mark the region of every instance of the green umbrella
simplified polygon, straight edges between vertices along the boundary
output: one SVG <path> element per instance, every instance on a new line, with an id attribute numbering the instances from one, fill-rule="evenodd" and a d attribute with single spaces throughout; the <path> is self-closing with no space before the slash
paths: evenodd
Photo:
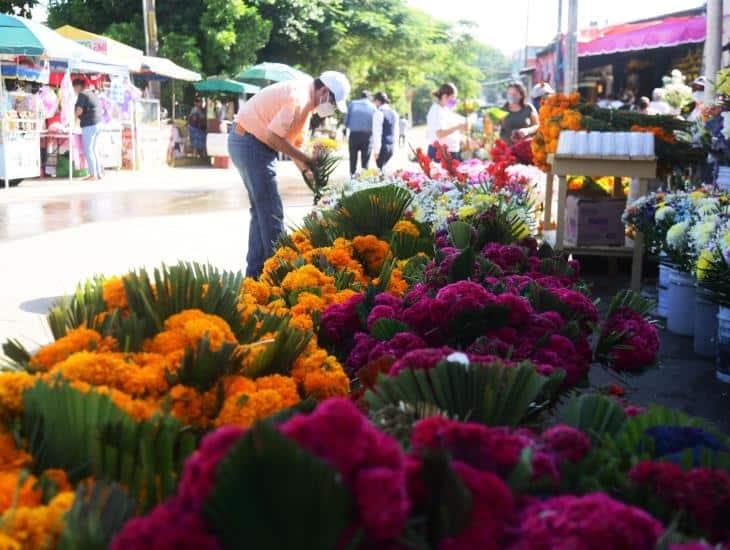
<path id="1" fill-rule="evenodd" d="M 37 56 L 44 53 L 45 49 L 33 31 L 26 26 L 20 19 L 4 14 L 0 14 L 0 54 L 21 55 L 26 55 Z"/>
<path id="2" fill-rule="evenodd" d="M 266 85 L 271 83 L 289 80 L 311 78 L 307 74 L 286 64 L 265 62 L 253 66 L 243 71 L 236 75 L 235 79 L 239 81 L 252 82 Z"/>
<path id="3" fill-rule="evenodd" d="M 217 93 L 246 94 L 255 94 L 261 89 L 257 86 L 220 77 L 212 77 L 195 83 L 194 87 L 198 92 Z"/>

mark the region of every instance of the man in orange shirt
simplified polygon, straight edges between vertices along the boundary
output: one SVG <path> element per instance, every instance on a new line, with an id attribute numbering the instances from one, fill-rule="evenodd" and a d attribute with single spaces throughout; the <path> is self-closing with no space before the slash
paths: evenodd
<path id="1" fill-rule="evenodd" d="M 285 81 L 267 87 L 243 104 L 236 118 L 236 125 L 229 135 L 228 145 L 230 158 L 240 173 L 249 197 L 251 218 L 249 232 L 246 275 L 255 278 L 261 273 L 265 260 L 273 254 L 273 242 L 283 233 L 283 208 L 276 181 L 277 152 L 281 152 L 292 159 L 302 172 L 310 171 L 315 161 L 300 149 L 312 112 L 316 111 L 321 118 L 334 114 L 336 108 L 345 113 L 350 84 L 345 74 L 334 71 L 325 71 L 319 78 Z"/>

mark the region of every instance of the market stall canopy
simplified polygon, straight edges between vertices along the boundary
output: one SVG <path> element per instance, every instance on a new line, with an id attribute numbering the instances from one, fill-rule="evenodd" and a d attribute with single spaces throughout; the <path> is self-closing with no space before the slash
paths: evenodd
<path id="1" fill-rule="evenodd" d="M 143 56 L 142 61 L 142 71 L 143 76 L 150 75 L 154 77 L 159 77 L 194 82 L 202 80 L 200 74 L 194 71 L 186 69 L 165 58 L 149 56 Z"/>
<path id="2" fill-rule="evenodd" d="M 55 29 L 56 32 L 65 37 L 87 47 L 95 52 L 121 60 L 126 60 L 130 71 L 136 72 L 140 71 L 144 55 L 143 51 L 107 37 L 100 35 L 69 25 L 65 25 Z"/>
<path id="3" fill-rule="evenodd" d="M 582 33 L 582 41 L 578 45 L 578 53 L 580 57 L 611 54 L 619 52 L 631 51 L 673 46 L 692 43 L 699 43 L 705 41 L 706 27 L 705 15 L 674 17 L 632 24 L 625 24 L 612 26 L 601 29 L 591 29 Z"/>
<path id="4" fill-rule="evenodd" d="M 260 91 L 260 87 L 250 84 L 220 77 L 212 77 L 195 83 L 194 87 L 198 92 L 217 93 L 248 94 L 254 94 Z"/>
<path id="5" fill-rule="evenodd" d="M 243 71 L 236 75 L 235 79 L 240 81 L 266 85 L 272 83 L 289 80 L 302 79 L 308 79 L 312 77 L 295 68 L 285 64 L 277 63 L 264 62 L 253 66 Z"/>
<path id="6" fill-rule="evenodd" d="M 125 61 L 98 53 L 74 41 L 62 36 L 48 27 L 22 17 L 10 15 L 0 15 L 0 30 L 4 31 L 6 27 L 15 29 L 19 25 L 26 29 L 41 46 L 43 50 L 33 55 L 42 55 L 49 59 L 52 67 L 63 68 L 70 67 L 73 71 L 112 74 L 123 74 L 128 72 L 128 66 Z M 12 44 L 7 51 L 0 47 L 0 53 L 12 53 Z M 27 35 L 14 30 L 11 34 L 22 37 Z M 1 45 L 7 41 L 4 33 L 0 39 Z M 10 19 L 16 23 L 16 27 L 10 27 Z"/>
<path id="7" fill-rule="evenodd" d="M 38 56 L 44 53 L 44 46 L 31 30 L 21 21 L 14 17 L 0 13 L 0 54 L 17 55 L 25 55 Z"/>

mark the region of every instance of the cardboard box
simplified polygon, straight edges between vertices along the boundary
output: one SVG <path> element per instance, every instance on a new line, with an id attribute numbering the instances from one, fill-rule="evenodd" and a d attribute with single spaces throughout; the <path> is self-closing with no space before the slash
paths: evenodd
<path id="1" fill-rule="evenodd" d="M 621 217 L 626 205 L 625 199 L 604 198 L 596 199 L 568 195 L 566 203 L 564 243 L 570 246 L 623 246 L 625 242 L 625 227 L 621 220 Z"/>

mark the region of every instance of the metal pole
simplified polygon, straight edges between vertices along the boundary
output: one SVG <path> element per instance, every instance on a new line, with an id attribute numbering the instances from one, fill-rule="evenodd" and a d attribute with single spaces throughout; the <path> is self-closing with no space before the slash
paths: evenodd
<path id="1" fill-rule="evenodd" d="M 560 36 L 562 29 L 562 12 L 563 14 L 562 5 L 562 0 L 557 0 L 558 2 L 558 10 L 557 31 L 557 35 Z"/>
<path id="2" fill-rule="evenodd" d="M 4 178 L 4 188 L 9 188 L 9 171 L 7 149 L 7 145 L 5 137 L 5 130 L 6 126 L 5 121 L 5 94 L 4 79 L 0 77 L 0 145 L 2 147 Z"/>
<path id="3" fill-rule="evenodd" d="M 708 0 L 706 8 L 706 37 L 704 55 L 705 75 L 708 80 L 705 90 L 705 103 L 710 104 L 714 102 L 715 96 L 714 82 L 721 65 L 723 22 L 723 4 L 722 0 Z"/>
<path id="4" fill-rule="evenodd" d="M 578 0 L 569 0 L 568 17 L 568 27 L 566 39 L 566 56 L 564 62 L 564 89 L 566 93 L 571 93 L 577 91 L 578 87 L 578 71 L 577 40 Z"/>

